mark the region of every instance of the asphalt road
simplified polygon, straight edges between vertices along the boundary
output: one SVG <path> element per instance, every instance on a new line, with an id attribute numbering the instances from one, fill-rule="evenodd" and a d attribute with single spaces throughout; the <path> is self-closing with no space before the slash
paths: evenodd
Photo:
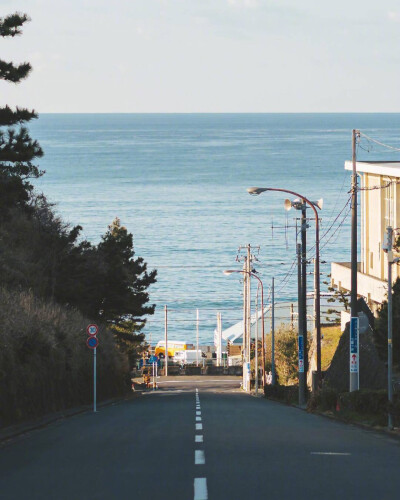
<path id="1" fill-rule="evenodd" d="M 28 499 L 75 500 L 108 499 L 178 500 L 301 499 L 392 499 L 400 497 L 400 443 L 388 437 L 343 424 L 259 398 L 251 397 L 240 392 L 238 379 L 227 380 L 220 377 L 172 378 L 161 384 L 159 391 L 146 393 L 135 399 L 101 409 L 95 414 L 89 412 L 65 419 L 2 444 L 0 448 L 0 498 L 10 500 Z"/>

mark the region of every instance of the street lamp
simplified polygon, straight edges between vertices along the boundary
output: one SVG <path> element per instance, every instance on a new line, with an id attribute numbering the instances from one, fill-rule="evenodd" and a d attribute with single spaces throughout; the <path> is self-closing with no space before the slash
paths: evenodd
<path id="1" fill-rule="evenodd" d="M 257 275 L 252 272 L 250 272 L 243 270 L 226 270 L 222 272 L 226 275 L 231 275 L 232 273 L 236 273 L 247 274 L 257 279 L 259 283 L 261 290 L 261 305 L 262 335 L 262 386 L 265 387 L 265 345 L 264 322 L 264 303 L 263 284 L 261 280 Z M 250 351 L 249 353 L 249 362 L 250 360 Z M 258 366 L 256 366 L 256 371 L 258 370 Z M 255 319 L 258 321 L 258 318 Z"/>
<path id="2" fill-rule="evenodd" d="M 390 225 L 387 229 L 387 244 L 385 249 L 383 250 L 387 252 L 388 274 L 388 295 L 387 306 L 388 328 L 388 400 L 389 404 L 388 417 L 388 429 L 393 431 L 393 417 L 392 413 L 393 393 L 392 375 L 393 367 L 393 348 L 392 344 L 393 334 L 393 317 L 392 304 L 393 300 L 392 293 L 392 266 L 400 261 L 400 257 L 394 258 L 392 246 L 393 234 L 393 229 Z"/>
<path id="3" fill-rule="evenodd" d="M 319 386 L 322 379 L 321 372 L 321 333 L 320 310 L 320 267 L 319 244 L 319 220 L 316 205 L 320 210 L 320 205 L 314 203 L 299 193 L 285 189 L 277 188 L 270 188 L 253 187 L 246 189 L 250 195 L 258 195 L 264 192 L 269 191 L 284 192 L 295 196 L 301 199 L 305 203 L 311 207 L 314 212 L 315 218 L 315 226 L 316 244 L 315 242 L 316 253 L 314 273 L 315 301 L 315 326 L 316 332 L 317 354 L 317 373 Z"/>

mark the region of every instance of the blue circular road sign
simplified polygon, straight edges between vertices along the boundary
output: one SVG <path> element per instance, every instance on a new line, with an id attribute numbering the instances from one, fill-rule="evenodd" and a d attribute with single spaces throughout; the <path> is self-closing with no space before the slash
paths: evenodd
<path id="1" fill-rule="evenodd" d="M 98 345 L 99 341 L 98 341 L 97 337 L 93 336 L 89 337 L 88 337 L 86 341 L 87 346 L 91 349 L 95 349 Z"/>

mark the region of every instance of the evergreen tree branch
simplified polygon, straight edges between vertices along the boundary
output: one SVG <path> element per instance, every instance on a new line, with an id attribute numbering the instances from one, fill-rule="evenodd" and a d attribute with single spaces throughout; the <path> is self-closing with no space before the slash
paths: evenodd
<path id="1" fill-rule="evenodd" d="M 27 22 L 31 20 L 27 14 L 23 13 L 15 12 L 16 13 L 0 18 L 0 37 L 6 37 L 10 36 L 13 37 L 19 35 L 22 33 L 21 27 Z"/>
<path id="2" fill-rule="evenodd" d="M 43 155 L 43 151 L 37 141 L 31 139 L 27 129 L 22 126 L 19 131 L 12 129 L 8 129 L 7 134 L 0 132 L 0 163 L 8 162 L 13 163 L 20 169 L 27 171 L 21 175 L 29 175 L 30 169 L 35 169 L 35 167 L 30 163 L 32 159 L 44 156 Z M 37 177 L 37 171 L 32 171 L 33 177 Z"/>
<path id="3" fill-rule="evenodd" d="M 15 65 L 11 62 L 6 62 L 0 59 L 0 79 L 13 82 L 13 83 L 17 83 L 24 79 L 28 76 L 32 69 L 31 65 L 27 62 L 19 64 L 20 65 Z"/>
<path id="4" fill-rule="evenodd" d="M 23 108 L 16 107 L 13 111 L 7 104 L 6 106 L 0 109 L 0 126 L 11 126 L 24 123 L 29 121 L 33 119 L 38 119 L 38 114 L 34 110 L 30 110 Z"/>

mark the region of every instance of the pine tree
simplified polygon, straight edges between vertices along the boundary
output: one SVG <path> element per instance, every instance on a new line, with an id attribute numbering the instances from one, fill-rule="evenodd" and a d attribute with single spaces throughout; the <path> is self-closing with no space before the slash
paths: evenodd
<path id="1" fill-rule="evenodd" d="M 109 227 L 98 246 L 98 250 L 103 266 L 101 280 L 101 286 L 103 291 L 100 315 L 101 319 L 107 322 L 114 334 L 117 343 L 121 351 L 127 353 L 131 367 L 145 348 L 144 335 L 140 333 L 145 324 L 144 315 L 153 315 L 156 305 L 147 305 L 149 298 L 147 290 L 150 285 L 156 282 L 157 270 L 147 273 L 147 265 L 141 257 L 134 258 L 135 254 L 133 247 L 133 237 L 121 223 L 117 217 Z"/>
<path id="2" fill-rule="evenodd" d="M 133 237 L 121 223 L 117 217 L 109 227 L 98 246 L 98 250 L 104 263 L 105 275 L 103 285 L 103 292 L 101 308 L 101 315 L 110 325 L 122 327 L 124 331 L 129 324 L 129 331 L 139 331 L 144 323 L 142 317 L 154 313 L 155 305 L 147 305 L 149 298 L 147 290 L 150 285 L 156 282 L 157 270 L 147 273 L 147 265 L 141 257 L 134 258 L 135 254 L 133 247 Z"/>
<path id="3" fill-rule="evenodd" d="M 14 111 L 7 105 L 0 108 L 0 208 L 7 208 L 13 205 L 25 205 L 33 188 L 28 179 L 39 177 L 42 173 L 37 165 L 33 163 L 35 159 L 43 156 L 43 152 L 37 141 L 31 138 L 27 128 L 23 125 L 38 116 L 35 111 L 16 107 Z M 0 60 L 0 79 L 17 84 L 28 76 L 32 69 L 30 63 L 26 62 L 16 65 L 11 62 Z M 0 37 L 13 37 L 21 34 L 23 25 L 30 20 L 27 14 L 16 13 L 0 18 Z"/>

